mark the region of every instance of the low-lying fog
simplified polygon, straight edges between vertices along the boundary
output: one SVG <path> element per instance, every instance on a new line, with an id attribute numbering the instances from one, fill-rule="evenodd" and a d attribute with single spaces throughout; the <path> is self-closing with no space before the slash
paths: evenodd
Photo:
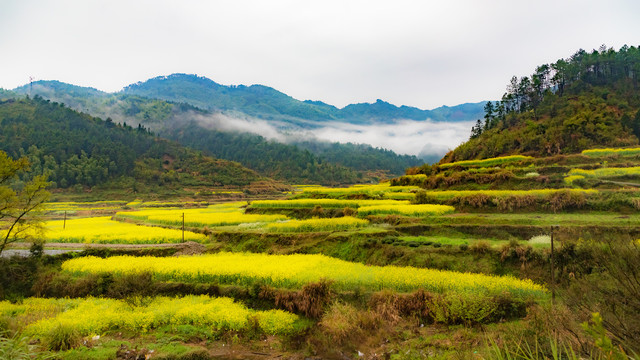
<path id="1" fill-rule="evenodd" d="M 237 131 L 258 134 L 268 139 L 286 143 L 314 140 L 345 143 L 369 144 L 375 147 L 388 149 L 400 154 L 416 155 L 421 158 L 431 159 L 442 156 L 449 150 L 453 149 L 469 138 L 471 128 L 476 121 L 454 122 L 437 122 L 429 120 L 422 121 L 408 120 L 398 120 L 392 124 L 381 123 L 361 124 L 353 124 L 333 121 L 318 123 L 312 128 L 306 128 L 294 127 L 287 123 L 270 121 L 249 117 L 240 117 L 217 113 L 206 116 L 202 115 L 195 115 L 191 118 L 197 121 L 202 127 L 226 131 Z"/>

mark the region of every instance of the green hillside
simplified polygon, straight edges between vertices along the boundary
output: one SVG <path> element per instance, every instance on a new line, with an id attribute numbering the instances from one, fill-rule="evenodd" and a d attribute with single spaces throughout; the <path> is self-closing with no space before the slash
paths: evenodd
<path id="1" fill-rule="evenodd" d="M 266 176 L 293 183 L 318 183 L 328 185 L 352 183 L 366 180 L 371 177 L 401 175 L 405 168 L 418 165 L 423 162 L 415 156 L 399 155 L 387 150 L 374 148 L 368 145 L 326 144 L 307 142 L 303 144 L 286 144 L 268 140 L 261 136 L 253 134 L 219 130 L 211 126 L 203 126 L 202 119 L 212 118 L 221 114 L 204 110 L 185 103 L 176 103 L 121 93 L 113 94 L 106 93 L 90 88 L 80 87 L 55 81 L 36 81 L 31 86 L 27 85 L 14 90 L 22 94 L 35 94 L 51 100 L 63 103 L 70 107 L 105 119 L 110 118 L 117 123 L 126 123 L 133 126 L 142 125 L 160 136 L 178 141 L 187 146 L 205 151 L 218 158 L 236 161 Z"/>
<path id="2" fill-rule="evenodd" d="M 186 186 L 212 187 L 217 186 L 243 186 L 266 179 L 237 163 L 211 158 L 172 142 L 158 138 L 142 126 L 134 127 L 114 123 L 111 119 L 103 120 L 69 109 L 62 104 L 48 101 L 37 96 L 32 99 L 8 99 L 0 102 L 0 148 L 14 158 L 25 156 L 31 160 L 33 174 L 47 174 L 54 187 L 58 188 L 107 186 L 115 182 L 134 191 L 141 191 L 149 187 L 182 188 Z"/>
<path id="3" fill-rule="evenodd" d="M 351 184 L 368 180 L 367 176 L 361 171 L 331 162 L 324 161 L 319 157 L 306 150 L 301 149 L 293 145 L 289 145 L 267 140 L 260 136 L 248 133 L 228 132 L 206 129 L 200 126 L 194 121 L 182 122 L 179 126 L 160 130 L 159 134 L 197 149 L 203 150 L 217 157 L 237 161 L 256 171 L 267 176 L 292 183 L 318 183 L 328 185 Z"/>
<path id="4" fill-rule="evenodd" d="M 638 89 L 638 79 L 640 72 L 640 48 L 624 46 L 618 51 L 604 47 L 590 52 L 580 50 L 567 59 L 561 59 L 553 63 L 539 66 L 531 76 L 513 77 L 501 101 L 485 106 L 484 121 L 478 121 L 472 132 L 470 140 L 443 157 L 442 163 L 472 159 L 477 159 L 516 154 L 539 156 L 576 153 L 593 147 L 617 147 L 637 145 L 640 137 L 640 93 Z"/>

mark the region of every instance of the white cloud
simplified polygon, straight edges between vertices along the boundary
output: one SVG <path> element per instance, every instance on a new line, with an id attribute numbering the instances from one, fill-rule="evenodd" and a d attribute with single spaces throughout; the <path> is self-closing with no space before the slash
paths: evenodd
<path id="1" fill-rule="evenodd" d="M 193 114 L 185 115 L 180 119 L 174 119 L 177 121 L 194 120 L 201 126 L 207 129 L 211 129 L 230 132 L 245 132 L 263 136 L 267 139 L 282 142 L 287 142 L 287 136 L 282 133 L 282 131 L 272 124 L 264 120 L 241 115 L 232 116 L 221 113 L 216 113 L 207 115 Z"/>
<path id="2" fill-rule="evenodd" d="M 267 139 L 285 143 L 291 143 L 309 140 L 317 140 L 331 142 L 365 144 L 394 151 L 399 154 L 415 155 L 421 157 L 437 155 L 441 156 L 468 139 L 474 121 L 460 122 L 443 122 L 404 120 L 399 120 L 391 124 L 371 124 L 363 125 L 338 122 L 328 122 L 313 128 L 293 128 L 287 124 L 270 121 L 245 116 L 218 113 L 209 115 L 192 114 L 191 116 L 183 116 L 182 120 L 196 120 L 202 127 L 224 131 L 247 132 L 263 136 Z"/>
<path id="3" fill-rule="evenodd" d="M 358 125 L 335 122 L 329 123 L 325 127 L 305 133 L 306 137 L 310 138 L 314 137 L 320 140 L 345 143 L 360 143 L 369 144 L 373 146 L 392 150 L 397 153 L 420 156 L 431 155 L 443 155 L 449 150 L 454 148 L 469 138 L 470 129 L 474 122 L 443 122 L 404 120 L 400 120 L 393 124 Z"/>

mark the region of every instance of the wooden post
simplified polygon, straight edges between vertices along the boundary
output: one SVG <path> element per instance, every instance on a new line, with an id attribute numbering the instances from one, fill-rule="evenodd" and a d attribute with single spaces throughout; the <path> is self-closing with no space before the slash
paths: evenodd
<path id="1" fill-rule="evenodd" d="M 184 244 L 184 234 L 185 226 L 185 222 L 184 217 L 185 219 L 184 211 L 182 214 L 182 241 Z"/>
<path id="2" fill-rule="evenodd" d="M 551 243 L 551 268 L 550 266 L 551 272 L 551 282 L 552 300 L 552 304 L 555 304 L 555 279 L 554 258 L 554 229 L 559 226 L 557 225 L 552 225 L 551 228 L 551 233 L 550 237 Z"/>
<path id="3" fill-rule="evenodd" d="M 64 211 L 63 229 L 63 230 L 66 229 L 66 223 L 67 211 Z"/>

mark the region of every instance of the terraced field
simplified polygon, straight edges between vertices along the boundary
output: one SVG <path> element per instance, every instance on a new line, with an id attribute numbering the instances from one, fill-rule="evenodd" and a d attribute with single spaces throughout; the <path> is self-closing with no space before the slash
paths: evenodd
<path id="1" fill-rule="evenodd" d="M 15 330 L 63 358 L 113 359 L 121 343 L 128 349 L 154 347 L 162 354 L 212 354 L 216 348 L 233 344 L 246 356 L 255 348 L 278 357 L 307 351 L 330 356 L 361 343 L 358 337 L 372 341 L 380 331 L 395 341 L 372 345 L 367 357 L 377 351 L 394 356 L 415 347 L 432 349 L 439 356 L 449 356 L 452 352 L 439 344 L 439 337 L 459 336 L 461 324 L 473 344 L 455 352 L 460 356 L 493 351 L 479 340 L 506 336 L 519 326 L 525 331 L 534 331 L 538 314 L 551 308 L 551 292 L 560 286 L 566 291 L 597 260 L 588 244 L 637 244 L 640 238 L 640 191 L 632 186 L 598 182 L 607 179 L 637 180 L 636 153 L 605 150 L 568 159 L 569 166 L 549 166 L 543 158 L 515 157 L 454 163 L 379 184 L 337 188 L 299 186 L 285 198 L 212 204 L 205 200 L 186 199 L 51 203 L 46 205 L 44 228 L 40 239 L 82 249 L 85 244 L 114 244 L 114 249 L 92 249 L 53 257 L 25 290 L 0 302 L 0 325 Z M 155 247 L 159 244 L 178 244 L 184 241 L 200 243 L 177 258 L 175 247 Z M 446 181 L 460 172 L 466 174 L 450 185 L 431 188 L 430 181 Z M 606 165 L 603 159 L 616 159 L 619 155 L 630 166 Z M 480 180 L 505 171 L 513 174 L 485 184 Z M 139 244 L 143 249 L 116 248 L 125 244 Z M 551 258 L 552 235 L 558 259 Z M 550 262 L 554 261 L 554 281 L 550 276 Z M 269 348 L 256 346 L 266 340 Z"/>

